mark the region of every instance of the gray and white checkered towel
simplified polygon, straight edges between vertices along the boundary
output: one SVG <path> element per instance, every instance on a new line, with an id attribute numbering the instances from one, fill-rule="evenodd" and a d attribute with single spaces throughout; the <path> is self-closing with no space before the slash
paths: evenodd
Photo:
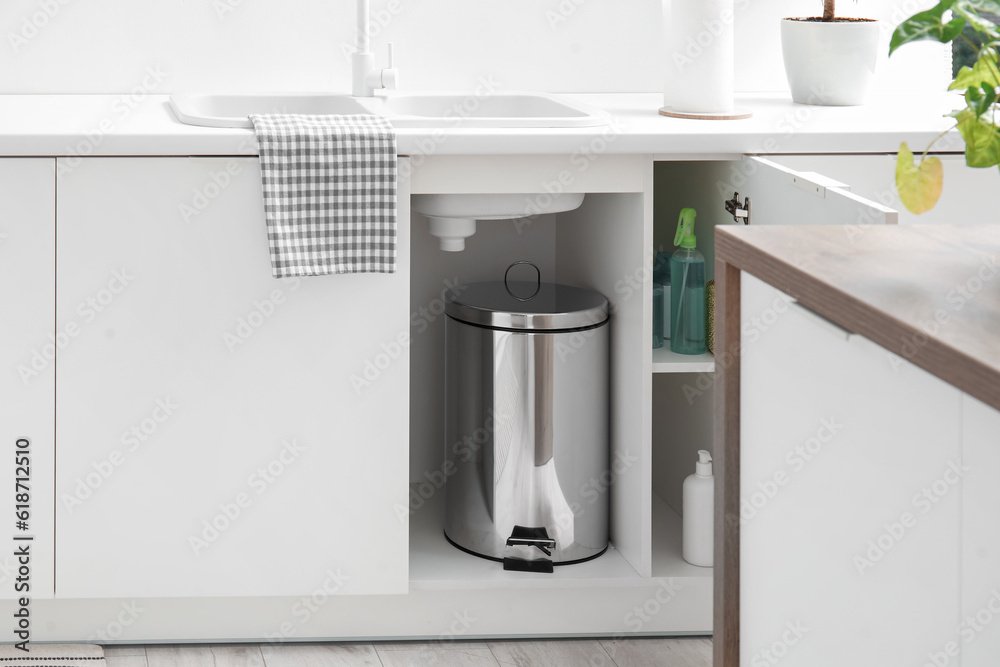
<path id="1" fill-rule="evenodd" d="M 396 258 L 396 150 L 394 129 L 383 117 L 371 115 L 317 115 L 269 114 L 251 116 L 259 146 L 265 209 L 273 277 L 283 277 L 368 272 L 394 273 Z"/>

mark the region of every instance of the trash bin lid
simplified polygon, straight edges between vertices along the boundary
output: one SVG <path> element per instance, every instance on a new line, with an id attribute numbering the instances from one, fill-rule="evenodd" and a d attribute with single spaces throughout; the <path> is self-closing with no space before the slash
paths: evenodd
<path id="1" fill-rule="evenodd" d="M 609 301 L 601 294 L 592 290 L 563 285 L 530 281 L 497 281 L 470 284 L 446 305 L 446 314 L 457 320 L 484 327 L 521 330 L 542 330 L 547 331 L 586 328 L 599 326 L 608 320 Z"/>

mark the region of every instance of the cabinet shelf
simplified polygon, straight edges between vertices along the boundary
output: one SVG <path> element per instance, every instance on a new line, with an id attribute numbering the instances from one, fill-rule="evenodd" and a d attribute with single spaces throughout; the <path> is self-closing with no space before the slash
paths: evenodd
<path id="1" fill-rule="evenodd" d="M 504 571 L 499 563 L 465 554 L 447 542 L 442 531 L 444 509 L 443 492 L 439 491 L 410 516 L 410 590 L 425 590 L 549 588 L 577 588 L 583 585 L 594 587 L 647 586 L 651 579 L 640 576 L 612 545 L 605 554 L 591 561 L 563 567 L 557 566 L 552 574 L 525 573 Z M 654 577 L 706 577 L 711 575 L 711 569 L 694 567 L 682 560 L 680 548 L 681 530 L 680 517 L 659 500 L 659 509 L 654 509 L 654 519 L 657 527 L 654 531 Z"/>
<path id="2" fill-rule="evenodd" d="M 713 576 L 713 568 L 694 566 L 684 560 L 682 554 L 682 518 L 654 492 L 652 499 L 652 518 L 653 522 L 652 541 L 652 577 L 686 577 L 695 578 L 702 577 L 709 578 Z"/>
<path id="3" fill-rule="evenodd" d="M 708 352 L 698 355 L 687 355 L 675 353 L 669 349 L 669 345 L 665 344 L 662 348 L 652 349 L 652 373 L 687 373 L 714 372 L 715 368 L 714 354 Z"/>

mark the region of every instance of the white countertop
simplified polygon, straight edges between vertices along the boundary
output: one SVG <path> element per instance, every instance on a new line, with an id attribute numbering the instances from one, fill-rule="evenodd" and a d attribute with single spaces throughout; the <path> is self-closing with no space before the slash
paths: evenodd
<path id="1" fill-rule="evenodd" d="M 785 94 L 739 95 L 736 104 L 753 112 L 751 119 L 728 121 L 699 121 L 660 117 L 661 94 L 591 94 L 566 96 L 611 113 L 613 124 L 604 127 L 559 129 L 413 129 L 397 131 L 399 154 L 571 154 L 582 152 L 676 155 L 731 155 L 745 153 L 822 153 L 895 152 L 903 140 L 916 152 L 953 123 L 943 115 L 962 105 L 958 95 L 888 94 L 861 107 L 817 107 L 793 104 Z M 250 130 L 195 127 L 179 123 L 167 105 L 167 95 L 148 96 L 140 100 L 111 95 L 1 95 L 0 100 L 0 156 L 175 155 L 257 155 L 256 143 Z M 956 132 L 934 146 L 937 151 L 962 151 L 963 145 Z"/>

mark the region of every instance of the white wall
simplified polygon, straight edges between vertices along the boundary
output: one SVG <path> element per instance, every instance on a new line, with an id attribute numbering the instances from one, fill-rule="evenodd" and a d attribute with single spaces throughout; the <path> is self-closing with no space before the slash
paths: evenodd
<path id="1" fill-rule="evenodd" d="M 142 82 L 147 67 L 159 67 L 164 74 L 154 91 L 238 91 L 349 90 L 350 71 L 346 50 L 354 41 L 354 0 L 4 0 L 0 9 L 0 93 L 114 93 L 127 91 Z M 395 42 L 402 89 L 471 90 L 479 77 L 493 77 L 501 90 L 525 89 L 558 92 L 614 92 L 661 91 L 661 0 L 373 0 L 373 45 L 382 60 L 386 40 Z M 737 0 L 737 90 L 785 90 L 778 34 L 780 17 L 818 13 L 821 0 Z M 946 49 L 929 44 L 911 46 L 892 58 L 893 70 L 910 63 L 912 73 L 888 87 L 931 86 L 944 79 Z M 892 24 L 916 10 L 917 0 L 842 0 L 840 14 L 893 18 Z"/>

